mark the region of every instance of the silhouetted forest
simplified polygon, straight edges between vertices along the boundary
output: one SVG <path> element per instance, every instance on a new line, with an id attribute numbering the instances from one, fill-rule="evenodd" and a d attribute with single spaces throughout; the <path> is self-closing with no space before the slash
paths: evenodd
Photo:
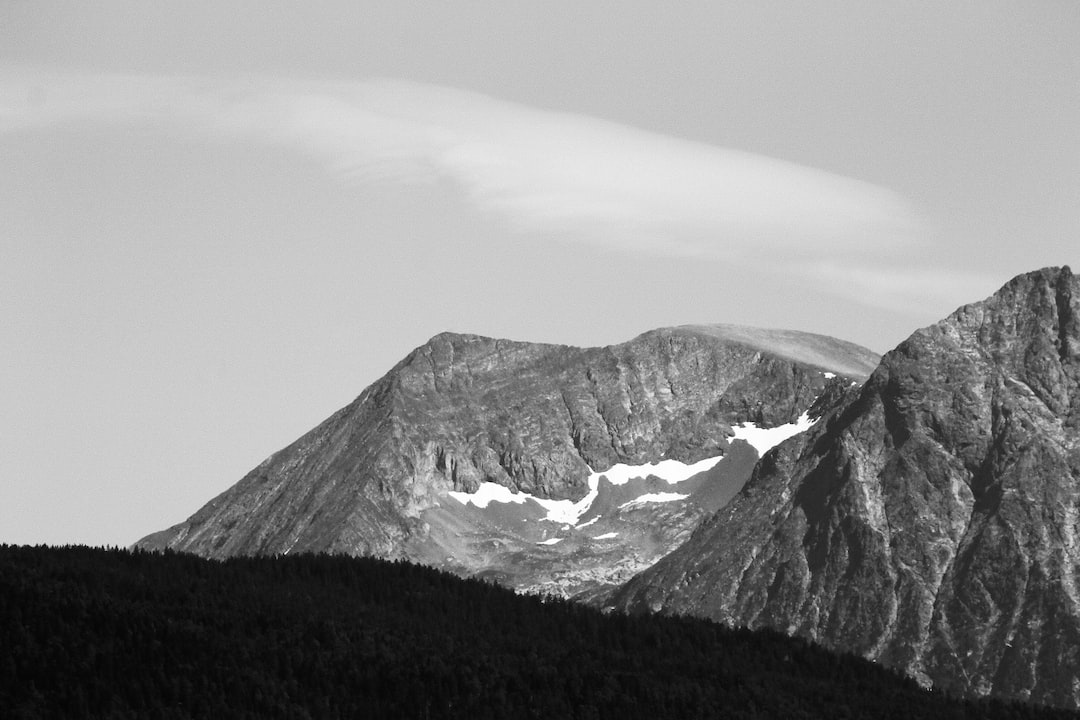
<path id="1" fill-rule="evenodd" d="M 566 601 L 519 595 L 493 585 L 403 563 L 316 555 L 210 561 L 187 555 L 98 549 L 0 546 L 0 718 L 618 718 L 830 718 L 968 718 L 1077 718 L 1076 714 L 1014 703 L 959 701 L 919 689 L 914 683 L 859 658 L 834 654 L 776 633 L 731 630 L 717 624 L 689 619 L 608 615 Z"/>

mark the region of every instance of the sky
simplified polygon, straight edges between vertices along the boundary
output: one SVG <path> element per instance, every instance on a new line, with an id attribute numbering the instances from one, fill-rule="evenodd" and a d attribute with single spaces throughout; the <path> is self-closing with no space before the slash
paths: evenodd
<path id="1" fill-rule="evenodd" d="M 0 543 L 125 545 L 182 520 L 262 461 L 350 401 L 412 349 L 443 330 L 588 346 L 618 343 L 657 326 L 719 322 L 817 332 L 887 351 L 915 330 L 991 293 L 1016 274 L 1050 265 L 1080 264 L 1080 5 L 1069 0 L 920 2 L 544 2 L 150 2 L 0 1 Z"/>

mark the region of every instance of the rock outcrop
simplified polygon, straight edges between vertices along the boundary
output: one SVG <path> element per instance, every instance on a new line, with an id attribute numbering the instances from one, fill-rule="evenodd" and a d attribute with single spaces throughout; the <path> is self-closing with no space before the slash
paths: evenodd
<path id="1" fill-rule="evenodd" d="M 684 545 L 622 588 L 611 603 L 626 610 L 692 614 L 744 626 L 777 628 L 872 658 L 949 691 L 1012 697 L 1071 707 L 1080 703 L 1080 281 L 1066 266 L 1018 276 L 987 300 L 962 307 L 943 321 L 915 333 L 884 358 L 863 387 L 850 389 L 847 399 L 809 430 L 765 454 L 738 497 L 698 528 Z"/>
<path id="2" fill-rule="evenodd" d="M 311 551 L 402 557 L 477 572 L 524 567 L 520 553 L 549 536 L 526 522 L 509 532 L 506 519 L 480 518 L 473 508 L 448 498 L 449 491 L 472 493 L 488 482 L 540 499 L 578 500 L 587 495 L 589 473 L 618 463 L 639 464 L 668 459 L 690 463 L 726 453 L 733 423 L 750 422 L 767 427 L 792 422 L 816 404 L 820 408 L 835 400 L 852 381 L 865 378 L 879 357 L 856 345 L 816 335 L 723 326 L 692 326 L 651 331 L 621 345 L 587 349 L 516 342 L 459 334 L 441 334 L 414 351 L 354 401 L 288 447 L 275 454 L 185 522 L 139 541 L 140 548 L 174 548 L 212 557 Z M 680 508 L 668 512 L 678 527 L 667 528 L 649 561 L 670 549 L 703 517 L 703 510 Z M 534 578 L 509 573 L 515 586 L 535 587 Z M 631 543 L 610 560 L 616 564 L 637 550 Z M 640 513 L 643 522 L 657 522 L 656 514 Z M 744 482 L 752 463 L 739 464 Z M 625 566 L 639 571 L 642 557 Z M 701 490 L 694 497 L 717 496 Z"/>

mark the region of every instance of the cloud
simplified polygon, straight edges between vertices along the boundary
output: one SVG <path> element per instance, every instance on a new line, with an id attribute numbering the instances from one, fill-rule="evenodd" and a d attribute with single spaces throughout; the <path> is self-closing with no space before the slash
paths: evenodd
<path id="1" fill-rule="evenodd" d="M 900 242 L 918 233 L 920 224 L 912 208 L 895 193 L 860 181 L 757 155 L 673 138 L 598 119 L 534 109 L 444 87 L 392 81 L 332 83 L 267 80 L 57 74 L 29 70 L 1 78 L 0 130 L 82 121 L 171 124 L 213 136 L 260 142 L 315 157 L 343 181 L 451 182 L 477 207 L 505 217 L 518 229 L 664 254 L 737 258 L 773 247 L 801 254 L 816 249 L 840 250 Z"/>
<path id="2" fill-rule="evenodd" d="M 895 193 L 875 185 L 759 155 L 682 140 L 586 116 L 543 111 L 456 89 L 385 80 L 345 83 L 210 78 L 58 74 L 26 70 L 0 77 L 0 132 L 74 122 L 165 124 L 212 138 L 262 143 L 314 157 L 343 182 L 451 183 L 472 205 L 505 218 L 517 231 L 650 253 L 752 262 L 798 262 L 824 254 L 828 257 L 905 245 L 919 237 L 922 223 L 909 204 Z"/>

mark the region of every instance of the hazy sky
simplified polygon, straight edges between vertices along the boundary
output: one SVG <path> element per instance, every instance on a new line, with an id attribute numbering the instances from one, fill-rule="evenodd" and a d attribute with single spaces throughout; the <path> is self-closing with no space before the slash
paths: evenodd
<path id="1" fill-rule="evenodd" d="M 988 295 L 1016 273 L 1080 261 L 1080 2 L 818 2 L 812 3 L 414 2 L 70 2 L 0 1 L 0 542 L 124 544 L 181 520 L 271 454 L 348 402 L 413 348 L 442 330 L 582 345 L 614 344 L 654 327 L 707 321 L 782 327 L 835 335 L 885 352 L 917 328 Z"/>

